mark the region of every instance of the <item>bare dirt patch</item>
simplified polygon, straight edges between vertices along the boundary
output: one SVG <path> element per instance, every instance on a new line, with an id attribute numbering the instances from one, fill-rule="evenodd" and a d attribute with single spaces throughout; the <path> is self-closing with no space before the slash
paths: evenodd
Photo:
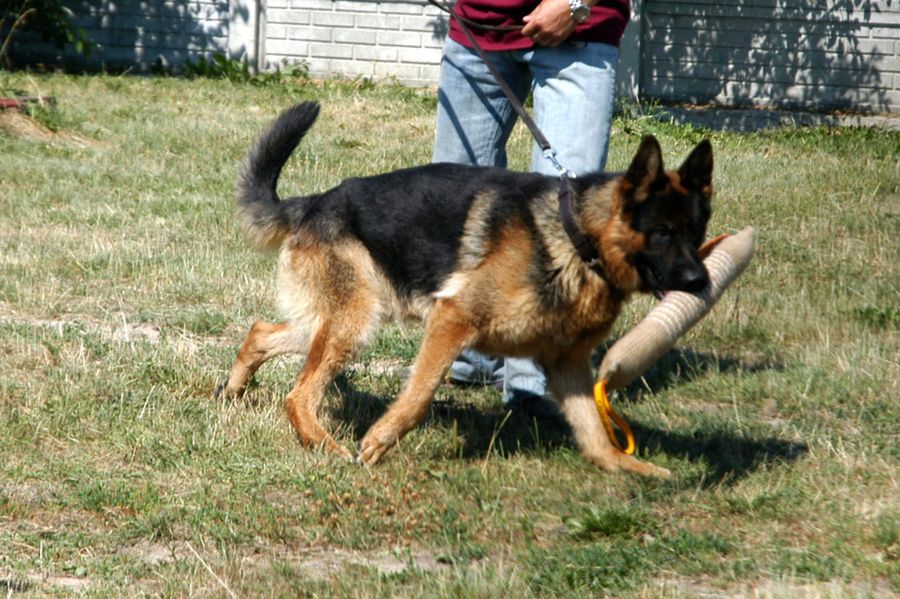
<path id="1" fill-rule="evenodd" d="M 134 545 L 123 547 L 119 549 L 118 554 L 134 559 L 150 566 L 156 566 L 169 563 L 180 560 L 186 559 L 190 554 L 189 550 L 182 544 L 173 544 L 169 545 L 143 540 Z"/>
<path id="2" fill-rule="evenodd" d="M 795 580 L 779 580 L 771 579 L 745 582 L 721 588 L 702 578 L 695 580 L 679 577 L 656 581 L 647 586 L 637 597 L 666 597 L 674 599 L 825 599 L 851 597 L 894 597 L 887 581 L 882 580 L 859 582 L 832 581 L 806 582 Z"/>
<path id="3" fill-rule="evenodd" d="M 62 131 L 54 131 L 43 125 L 27 115 L 15 109 L 0 110 L 0 131 L 10 136 L 82 148 L 100 145 L 100 142 L 74 133 Z"/>
<path id="4" fill-rule="evenodd" d="M 37 317 L 12 314 L 5 314 L 0 310 L 0 323 L 38 327 L 50 328 L 61 334 L 66 326 L 77 326 L 91 333 L 100 333 L 119 343 L 129 343 L 144 341 L 154 345 L 160 342 L 162 333 L 160 329 L 146 323 L 129 323 L 124 319 L 120 322 L 111 323 L 98 321 L 90 317 L 81 315 L 68 315 L 53 319 L 46 319 Z"/>
<path id="5" fill-rule="evenodd" d="M 395 553 L 387 551 L 370 553 L 353 552 L 336 549 L 316 549 L 302 555 L 293 556 L 288 560 L 307 576 L 314 579 L 327 579 L 339 574 L 349 567 L 367 567 L 386 575 L 402 573 L 408 570 L 431 571 L 449 570 L 450 566 L 438 560 L 433 554 L 424 551 Z"/>
<path id="6" fill-rule="evenodd" d="M 409 571 L 436 572 L 449 570 L 451 566 L 427 550 L 415 550 L 362 552 L 329 547 L 303 549 L 280 547 L 271 547 L 240 558 L 241 569 L 262 572 L 272 566 L 274 561 L 289 565 L 311 580 L 327 581 L 342 575 L 350 568 L 368 568 L 384 575 L 398 574 Z M 137 544 L 120 548 L 117 553 L 152 567 L 176 562 L 206 559 L 213 569 L 221 568 L 220 556 L 210 555 L 201 548 L 199 553 L 194 553 L 186 543 L 163 544 L 156 542 L 142 541 Z"/>

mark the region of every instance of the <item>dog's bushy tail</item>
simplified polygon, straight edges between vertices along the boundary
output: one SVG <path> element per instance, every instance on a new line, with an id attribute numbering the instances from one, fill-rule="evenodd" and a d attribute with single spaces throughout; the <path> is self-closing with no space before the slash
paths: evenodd
<path id="1" fill-rule="evenodd" d="M 265 248 L 275 248 L 290 231 L 290 221 L 287 204 L 281 202 L 277 194 L 277 186 L 280 173 L 292 153 L 319 114 L 319 105 L 315 102 L 304 102 L 285 110 L 259 138 L 246 157 L 239 177 L 237 200 L 237 216 L 242 229 L 257 246 Z"/>

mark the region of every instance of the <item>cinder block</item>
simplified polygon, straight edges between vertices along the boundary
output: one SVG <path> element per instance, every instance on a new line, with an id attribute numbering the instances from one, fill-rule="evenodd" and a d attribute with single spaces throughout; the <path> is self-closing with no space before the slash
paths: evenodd
<path id="1" fill-rule="evenodd" d="M 367 46 L 359 45 L 354 47 L 354 55 L 357 60 L 375 62 L 397 62 L 398 58 L 399 48 L 393 47 Z"/>
<path id="2" fill-rule="evenodd" d="M 357 14 L 355 17 L 355 26 L 358 28 L 399 31 L 399 21 L 397 15 L 373 14 Z"/>
<path id="3" fill-rule="evenodd" d="M 440 64 L 441 52 L 435 49 L 428 50 L 421 48 L 399 48 L 399 62 L 407 64 Z"/>
<path id="4" fill-rule="evenodd" d="M 274 24 L 270 22 L 266 24 L 265 33 L 266 39 L 283 39 L 287 38 L 287 26 L 279 24 Z"/>
<path id="5" fill-rule="evenodd" d="M 413 15 L 419 15 L 424 14 L 425 6 L 429 6 L 425 2 L 417 3 L 385 2 L 380 5 L 380 12 L 384 14 Z"/>
<path id="6" fill-rule="evenodd" d="M 883 73 L 885 72 L 900 73 L 900 56 L 886 56 L 878 60 L 872 61 L 872 66 L 877 70 Z"/>
<path id="7" fill-rule="evenodd" d="M 312 15 L 312 23 L 317 26 L 338 27 L 351 27 L 354 25 L 355 15 L 347 13 L 314 12 Z"/>
<path id="8" fill-rule="evenodd" d="M 331 68 L 331 59 L 315 57 L 308 57 L 306 60 L 310 74 L 315 77 L 327 77 L 332 75 Z"/>
<path id="9" fill-rule="evenodd" d="M 850 42 L 850 40 L 839 40 L 834 51 L 846 51 L 857 52 L 864 55 L 879 54 L 893 54 L 894 48 L 894 42 L 890 40 L 881 40 L 857 39 Z M 845 48 L 841 48 L 837 45 L 843 42 Z"/>
<path id="10" fill-rule="evenodd" d="M 397 30 L 397 17 L 388 15 L 374 14 L 365 14 L 363 15 L 356 15 L 354 22 L 355 26 L 360 29 L 388 29 Z"/>
<path id="11" fill-rule="evenodd" d="M 353 59 L 353 50 L 352 46 L 344 45 L 317 43 L 311 43 L 309 47 L 309 53 L 311 57 L 348 59 Z"/>
<path id="12" fill-rule="evenodd" d="M 437 86 L 439 81 L 440 69 L 440 63 L 430 65 L 422 65 L 420 68 L 420 80 L 423 86 Z"/>
<path id="13" fill-rule="evenodd" d="M 360 13 L 375 13 L 379 10 L 380 2 L 369 0 L 335 0 L 333 4 L 336 12 L 345 12 L 357 14 Z"/>
<path id="14" fill-rule="evenodd" d="M 372 45 L 376 43 L 376 32 L 372 30 L 348 29 L 334 29 L 332 38 L 334 42 L 341 43 L 367 45 Z"/>
<path id="15" fill-rule="evenodd" d="M 399 21 L 400 29 L 404 31 L 431 32 L 434 31 L 434 18 L 426 15 L 417 15 L 415 16 L 400 16 Z"/>
<path id="16" fill-rule="evenodd" d="M 289 27 L 287 38 L 315 42 L 332 42 L 333 29 L 324 28 L 304 26 Z"/>
<path id="17" fill-rule="evenodd" d="M 896 89 L 885 92 L 882 104 L 883 105 L 879 107 L 881 111 L 888 112 L 900 112 L 900 89 Z"/>
<path id="18" fill-rule="evenodd" d="M 266 40 L 266 54 L 271 57 L 274 56 L 307 56 L 309 53 L 309 42 L 298 40 Z"/>
<path id="19" fill-rule="evenodd" d="M 883 26 L 879 27 L 871 27 L 869 30 L 870 38 L 875 39 L 896 40 L 900 39 L 900 27 Z"/>
<path id="20" fill-rule="evenodd" d="M 441 50 L 446 42 L 446 35 L 437 36 L 435 35 L 423 34 L 421 39 L 423 48 L 430 49 L 437 49 Z"/>
<path id="21" fill-rule="evenodd" d="M 266 13 L 266 21 L 269 23 L 294 24 L 308 24 L 310 20 L 310 14 L 308 11 L 290 10 L 268 10 Z"/>
<path id="22" fill-rule="evenodd" d="M 418 33 L 389 31 L 379 31 L 377 34 L 377 43 L 380 45 L 398 46 L 415 47 L 421 47 L 422 43 L 422 35 Z"/>
<path id="23" fill-rule="evenodd" d="M 333 0 L 290 0 L 289 8 L 308 10 L 329 11 L 333 11 L 334 7 L 334 3 Z"/>

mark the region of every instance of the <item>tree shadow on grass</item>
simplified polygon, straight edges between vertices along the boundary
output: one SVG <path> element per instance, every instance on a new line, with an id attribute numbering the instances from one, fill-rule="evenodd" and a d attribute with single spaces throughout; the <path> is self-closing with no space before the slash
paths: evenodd
<path id="1" fill-rule="evenodd" d="M 456 430 L 461 441 L 457 455 L 466 460 L 482 459 L 490 452 L 504 457 L 519 454 L 544 454 L 574 445 L 570 428 L 562 418 L 549 417 L 537 420 L 520 411 L 507 411 L 500 406 L 487 408 L 456 400 L 456 394 L 451 391 L 449 400 L 446 392 L 438 394 L 440 398 L 433 403 L 427 425 Z M 758 469 L 774 463 L 797 461 L 808 451 L 805 444 L 775 437 L 753 438 L 740 431 L 716 429 L 683 433 L 665 430 L 636 421 L 630 423 L 643 455 L 665 454 L 695 462 L 702 462 L 708 467 L 703 479 L 703 486 L 738 480 Z M 634 384 L 622 391 L 627 402 L 638 402 L 645 389 L 662 390 L 698 378 L 711 371 L 751 373 L 783 366 L 766 361 L 745 361 L 686 350 L 672 351 L 643 377 L 643 382 Z M 385 410 L 392 397 L 385 398 L 357 389 L 346 377 L 342 376 L 335 381 L 344 400 L 333 410 L 333 416 L 349 427 L 353 437 L 359 439 Z"/>

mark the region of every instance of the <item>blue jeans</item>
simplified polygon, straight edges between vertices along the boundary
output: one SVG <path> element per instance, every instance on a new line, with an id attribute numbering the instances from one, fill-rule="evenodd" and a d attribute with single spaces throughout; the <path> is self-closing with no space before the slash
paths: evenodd
<path id="1" fill-rule="evenodd" d="M 614 95 L 617 48 L 606 44 L 572 42 L 553 48 L 540 47 L 517 51 L 488 52 L 488 57 L 522 103 L 531 92 L 533 101 L 533 118 L 557 153 L 557 158 L 562 165 L 578 174 L 602 170 L 606 161 Z M 437 121 L 433 161 L 507 167 L 506 145 L 518 116 L 476 52 L 448 38 L 444 48 L 440 74 Z M 507 403 L 533 396 L 543 396 L 547 388 L 544 376 L 532 360 L 519 358 L 495 359 L 467 349 L 451 367 L 451 379 L 464 382 L 503 384 L 503 401 Z M 531 171 L 554 175 L 558 173 L 535 143 L 531 165 Z"/>

